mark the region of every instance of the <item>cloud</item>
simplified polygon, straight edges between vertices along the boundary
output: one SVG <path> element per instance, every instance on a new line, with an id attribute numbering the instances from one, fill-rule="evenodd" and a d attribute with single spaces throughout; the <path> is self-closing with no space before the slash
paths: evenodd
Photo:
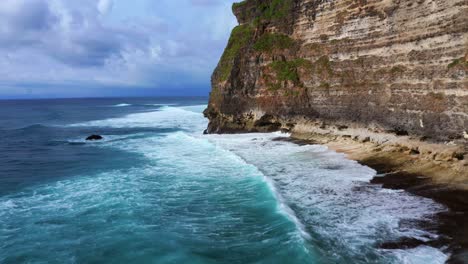
<path id="1" fill-rule="evenodd" d="M 20 47 L 24 45 L 35 45 L 39 44 L 37 40 L 43 34 L 47 31 L 50 30 L 57 21 L 57 17 L 53 14 L 48 5 L 44 1 L 36 0 L 32 0 L 28 1 L 24 0 L 3 0 L 5 1 L 0 3 L 0 46 L 9 48 Z"/>
<path id="2" fill-rule="evenodd" d="M 197 5 L 208 6 L 218 5 L 222 3 L 220 0 L 191 0 L 191 2 L 193 5 Z"/>
<path id="3" fill-rule="evenodd" d="M 111 10 L 113 5 L 113 1 L 111 0 L 99 0 L 97 5 L 98 11 L 102 14 L 107 14 Z"/>
<path id="4" fill-rule="evenodd" d="M 148 0 L 82 0 L 78 1 L 60 0 L 1 0 L 0 5 L 0 84 L 0 97 L 18 93 L 22 84 L 30 88 L 31 84 L 40 83 L 44 94 L 48 83 L 57 92 L 57 85 L 78 89 L 73 84 L 79 83 L 91 87 L 145 87 L 157 90 L 172 86 L 176 87 L 205 86 L 208 91 L 210 75 L 222 52 L 231 29 L 236 23 L 230 12 L 230 6 L 233 1 L 209 0 L 183 0 L 179 1 L 167 0 L 154 1 Z M 98 96 L 103 89 L 91 88 L 86 92 L 95 91 Z M 63 93 L 70 94 L 69 90 Z"/>

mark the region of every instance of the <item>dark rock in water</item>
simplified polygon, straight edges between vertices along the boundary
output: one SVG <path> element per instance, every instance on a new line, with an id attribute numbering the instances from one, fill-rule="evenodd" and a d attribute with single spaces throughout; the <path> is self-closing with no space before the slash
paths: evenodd
<path id="1" fill-rule="evenodd" d="M 88 141 L 102 140 L 103 138 L 102 136 L 98 135 L 92 135 L 88 137 L 85 139 Z"/>
<path id="2" fill-rule="evenodd" d="M 410 249 L 415 248 L 422 245 L 426 245 L 424 244 L 426 243 L 418 239 L 414 238 L 405 237 L 400 239 L 396 241 L 386 242 L 382 243 L 379 247 L 383 249 Z"/>

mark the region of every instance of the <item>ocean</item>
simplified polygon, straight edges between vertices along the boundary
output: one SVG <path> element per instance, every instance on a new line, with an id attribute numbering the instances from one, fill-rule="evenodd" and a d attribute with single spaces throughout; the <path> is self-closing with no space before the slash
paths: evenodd
<path id="1" fill-rule="evenodd" d="M 225 135 L 202 135 L 208 123 L 202 113 L 207 103 L 207 98 L 114 98 L 100 99 L 12 100 L 0 102 L 0 263 L 289 263 L 444 263 L 448 256 L 438 249 L 426 246 L 409 249 L 379 249 L 379 243 L 410 237 L 426 240 L 438 235 L 418 227 L 417 221 L 431 221 L 433 215 L 446 209 L 432 200 L 412 195 L 403 191 L 384 189 L 369 182 L 377 173 L 373 170 L 319 145 L 300 146 L 286 140 L 290 135 L 280 133 Z M 84 139 L 93 133 L 105 137 L 102 141 L 88 142 Z"/>

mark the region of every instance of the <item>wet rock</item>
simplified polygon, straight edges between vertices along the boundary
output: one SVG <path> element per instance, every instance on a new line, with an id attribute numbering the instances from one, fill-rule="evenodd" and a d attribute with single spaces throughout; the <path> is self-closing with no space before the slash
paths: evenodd
<path id="1" fill-rule="evenodd" d="M 398 136 L 407 136 L 410 134 L 405 130 L 397 129 L 393 132 Z"/>
<path id="2" fill-rule="evenodd" d="M 413 148 L 411 149 L 409 154 L 412 155 L 419 155 L 420 153 L 420 152 L 417 148 Z"/>
<path id="3" fill-rule="evenodd" d="M 371 141 L 371 138 L 370 137 L 366 137 L 362 139 L 361 142 L 362 143 L 366 143 Z"/>
<path id="4" fill-rule="evenodd" d="M 281 123 L 276 121 L 273 116 L 269 115 L 264 115 L 258 120 L 254 123 L 255 126 L 259 128 L 262 128 L 262 130 L 267 131 L 276 131 L 281 127 Z"/>
<path id="5" fill-rule="evenodd" d="M 87 137 L 86 140 L 89 141 L 93 141 L 102 140 L 103 138 L 102 136 L 98 135 L 91 135 Z"/>
<path id="6" fill-rule="evenodd" d="M 415 248 L 417 247 L 425 244 L 425 242 L 415 238 L 405 237 L 395 241 L 393 241 L 385 242 L 379 245 L 380 248 L 385 249 L 408 249 Z"/>
<path id="7" fill-rule="evenodd" d="M 452 156 L 458 160 L 464 160 L 465 158 L 465 153 L 456 152 L 453 154 L 454 155 Z"/>

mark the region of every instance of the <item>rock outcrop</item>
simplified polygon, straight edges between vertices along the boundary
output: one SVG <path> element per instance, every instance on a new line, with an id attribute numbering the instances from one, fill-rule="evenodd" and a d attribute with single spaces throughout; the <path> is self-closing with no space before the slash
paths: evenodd
<path id="1" fill-rule="evenodd" d="M 102 140 L 103 138 L 103 137 L 99 135 L 94 134 L 89 136 L 85 139 L 88 141 L 95 141 Z"/>
<path id="2" fill-rule="evenodd" d="M 212 77 L 212 90 L 208 107 L 205 112 L 210 121 L 207 133 L 218 133 L 284 130 L 305 133 L 312 127 L 357 128 L 366 128 L 376 132 L 389 132 L 439 141 L 452 140 L 465 140 L 468 129 L 468 82 L 466 78 L 468 67 L 468 0 L 248 0 L 232 6 L 239 24 L 233 31 L 227 47 Z"/>

